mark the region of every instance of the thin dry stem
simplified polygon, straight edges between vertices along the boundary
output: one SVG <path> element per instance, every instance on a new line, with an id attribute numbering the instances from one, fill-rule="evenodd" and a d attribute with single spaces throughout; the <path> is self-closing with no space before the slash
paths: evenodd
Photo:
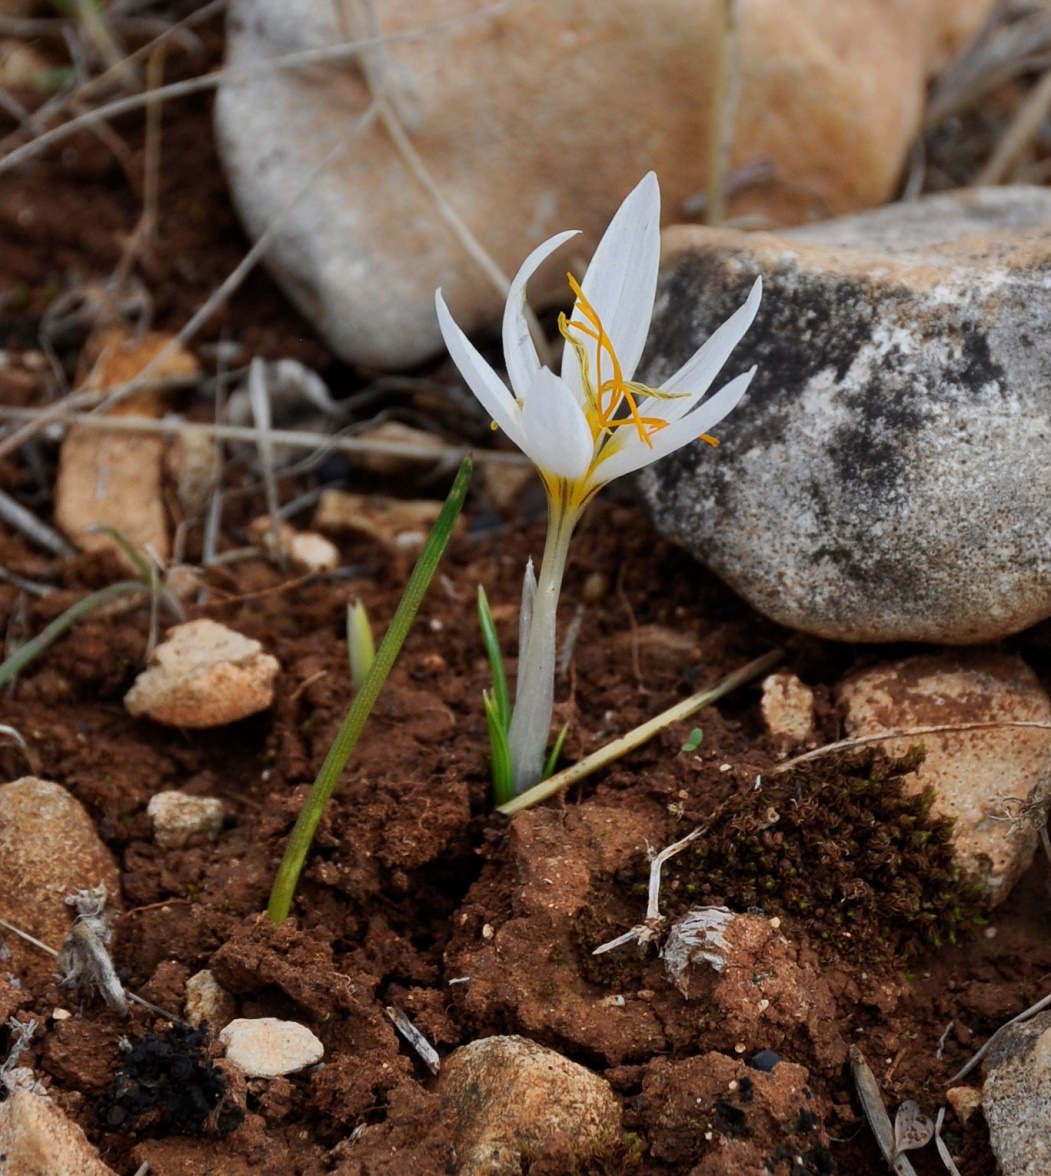
<path id="1" fill-rule="evenodd" d="M 716 66 L 712 79 L 712 101 L 708 137 L 706 224 L 715 227 L 725 220 L 725 199 L 733 140 L 733 130 L 740 88 L 738 49 L 740 29 L 740 0 L 717 0 L 712 10 L 712 18 L 715 23 Z"/>
<path id="2" fill-rule="evenodd" d="M 52 145 L 81 130 L 131 111 L 140 109 L 156 99 L 166 101 L 215 88 L 222 83 L 279 69 L 302 68 L 321 63 L 353 59 L 371 48 L 453 32 L 470 23 L 498 16 L 524 0 L 504 0 L 488 7 L 461 17 L 382 37 L 293 53 L 250 64 L 216 70 L 204 76 L 170 84 L 149 93 L 129 96 L 84 113 L 14 149 L 0 160 L 0 175 L 8 171 Z"/>
<path id="3" fill-rule="evenodd" d="M 1015 169 L 1027 147 L 1038 133 L 1051 108 L 1051 70 L 1048 70 L 1017 108 L 1010 125 L 999 141 L 993 153 L 974 179 L 975 186 L 999 184 L 1004 182 Z"/>
<path id="4" fill-rule="evenodd" d="M 1051 722 L 1001 720 L 997 721 L 958 723 L 899 729 L 850 738 L 828 744 L 795 757 L 779 765 L 772 770 L 772 774 L 783 773 L 803 763 L 817 759 L 829 754 L 853 750 L 864 746 L 896 739 L 910 739 L 924 736 L 955 732 L 987 729 L 1016 728 L 1051 731 Z"/>
<path id="5" fill-rule="evenodd" d="M 162 102 L 156 99 L 147 105 L 146 110 L 143 174 L 143 204 L 140 219 L 125 245 L 114 276 L 118 289 L 124 287 L 136 258 L 151 248 L 156 232 L 158 220 L 162 111 Z M 147 92 L 153 93 L 160 88 L 168 46 L 162 44 L 149 56 L 147 68 Z"/>
<path id="6" fill-rule="evenodd" d="M 306 178 L 291 200 L 279 211 L 242 260 L 183 327 L 150 361 L 134 379 L 109 391 L 109 395 L 99 403 L 99 393 L 92 389 L 72 394 L 41 412 L 0 443 L 0 457 L 7 455 L 50 423 L 74 410 L 89 406 L 103 412 L 124 400 L 128 395 L 145 387 L 153 375 L 172 355 L 185 346 L 207 319 L 231 296 L 269 247 L 286 217 L 324 171 L 355 143 L 359 135 L 376 120 L 377 110 L 373 104 L 361 116 L 353 129 Z"/>
<path id="7" fill-rule="evenodd" d="M 139 417 L 103 417 L 81 412 L 68 412 L 60 405 L 38 410 L 0 406 L 0 420 L 32 422 L 46 414 L 47 418 L 39 428 L 50 424 L 71 425 L 138 434 L 172 436 L 180 434 L 204 436 L 219 442 L 228 441 L 254 444 L 258 437 L 252 427 L 194 422 L 173 417 L 158 419 Z M 378 439 L 273 429 L 269 435 L 275 446 L 312 450 L 341 452 L 353 455 L 381 454 L 413 460 L 460 462 L 470 447 L 449 445 L 441 447 Z M 475 464 L 521 468 L 529 466 L 529 460 L 516 451 L 474 451 Z"/>

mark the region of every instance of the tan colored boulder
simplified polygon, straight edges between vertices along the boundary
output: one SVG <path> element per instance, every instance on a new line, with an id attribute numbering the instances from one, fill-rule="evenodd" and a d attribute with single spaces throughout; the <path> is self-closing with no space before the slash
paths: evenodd
<path id="1" fill-rule="evenodd" d="M 583 230 L 536 279 L 531 294 L 538 304 L 567 301 L 566 270 L 587 259 L 619 203 L 647 169 L 656 169 L 663 188 L 665 222 L 680 220 L 682 205 L 704 190 L 715 69 L 714 1 L 548 0 L 505 6 L 496 16 L 468 19 L 489 7 L 488 0 L 377 0 L 368 6 L 383 34 L 418 33 L 388 43 L 371 58 L 408 138 L 446 202 L 508 276 L 538 242 L 567 227 Z M 503 305 L 489 278 L 468 257 L 424 188 L 408 173 L 387 129 L 378 121 L 348 142 L 371 98 L 359 60 L 350 58 L 300 69 L 238 69 L 283 55 L 344 41 L 336 12 L 358 11 L 321 0 L 238 0 L 230 6 L 227 65 L 215 112 L 220 149 L 241 216 L 253 237 L 283 218 L 266 260 L 287 292 L 342 358 L 370 366 L 404 368 L 441 350 L 432 294 L 441 285 L 456 319 L 469 331 L 497 323 Z M 741 5 L 739 96 L 731 168 L 760 167 L 766 181 L 743 188 L 729 202 L 729 214 L 780 226 L 871 207 L 890 198 L 920 124 L 928 81 L 979 27 L 993 0 L 752 0 Z M 348 149 L 322 170 L 321 165 L 341 141 Z M 373 34 L 364 22 L 348 29 L 350 37 Z"/>
<path id="2" fill-rule="evenodd" d="M 1038 836 L 1035 823 L 1041 809 L 1046 813 L 1051 772 L 1051 731 L 1005 725 L 888 740 L 883 746 L 888 754 L 900 756 L 921 742 L 927 755 L 917 771 L 902 778 L 905 789 L 914 795 L 932 786 L 936 792 L 933 815 L 954 818 L 953 844 L 964 869 L 987 882 L 984 900 L 990 908 L 1001 902 L 1031 863 Z M 847 736 L 864 736 L 886 731 L 946 725 L 1021 722 L 1051 723 L 1051 701 L 1031 669 L 1018 657 L 987 651 L 959 652 L 948 655 L 919 657 L 873 667 L 840 686 L 839 699 L 845 710 L 844 725 Z M 1036 802 L 1036 811 L 1026 813 L 1029 803 Z"/>
<path id="3" fill-rule="evenodd" d="M 0 787 L 0 916 L 57 951 L 74 922 L 74 911 L 64 900 L 76 890 L 104 885 L 110 904 L 120 905 L 119 874 L 111 853 L 98 836 L 93 821 L 82 805 L 61 785 L 29 776 Z M 0 971 L 46 978 L 58 970 L 58 961 L 1 928 L 0 936 L 12 955 L 0 961 Z"/>
<path id="4" fill-rule="evenodd" d="M 165 559 L 171 551 L 162 491 L 162 473 L 165 443 L 163 437 L 72 425 L 62 443 L 55 493 L 55 521 L 75 543 L 86 550 L 121 550 L 110 536 L 89 531 L 93 526 L 110 526 L 141 552 L 150 547 Z M 79 391 L 107 392 L 133 380 L 171 342 L 171 336 L 154 331 L 138 338 L 117 327 L 98 330 L 85 347 Z M 160 395 L 145 391 L 132 394 L 108 412 L 111 416 L 160 418 L 165 405 Z M 199 373 L 198 361 L 181 345 L 150 376 L 156 380 L 191 379 Z"/>
<path id="5" fill-rule="evenodd" d="M 438 1088 L 456 1120 L 457 1171 L 464 1176 L 517 1176 L 521 1171 L 521 1153 L 550 1147 L 562 1135 L 578 1156 L 620 1133 L 621 1109 L 606 1080 L 552 1050 L 517 1035 L 479 1039 L 455 1051 L 444 1063 Z"/>
<path id="6" fill-rule="evenodd" d="M 275 679 L 280 667 L 275 658 L 263 652 L 260 643 L 213 621 L 202 619 L 174 627 L 154 652 L 149 666 L 138 677 L 124 699 L 126 709 L 134 716 L 145 715 L 165 725 L 190 728 L 212 728 L 234 722 L 268 708 L 273 700 Z"/>

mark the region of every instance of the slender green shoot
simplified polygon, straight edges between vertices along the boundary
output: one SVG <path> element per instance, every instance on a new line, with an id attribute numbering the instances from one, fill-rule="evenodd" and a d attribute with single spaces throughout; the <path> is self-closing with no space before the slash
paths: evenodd
<path id="1" fill-rule="evenodd" d="M 0 690 L 15 678 L 23 669 L 83 617 L 95 609 L 125 595 L 149 592 L 149 583 L 133 580 L 119 582 L 101 589 L 81 599 L 54 620 L 39 634 L 25 644 L 0 665 Z"/>
<path id="2" fill-rule="evenodd" d="M 511 709 L 505 669 L 502 654 L 491 611 L 484 588 L 478 585 L 478 617 L 485 650 L 490 666 L 493 685 L 492 694 L 496 712 L 501 726 L 506 732 L 511 720 Z"/>
<path id="3" fill-rule="evenodd" d="M 546 780 L 553 774 L 569 729 L 568 722 L 563 725 L 555 742 L 551 749 L 545 764 L 543 772 L 543 779 Z"/>
<path id="4" fill-rule="evenodd" d="M 365 606 L 358 600 L 347 606 L 347 648 L 350 676 L 356 690 L 360 690 L 371 668 L 376 656 L 373 634 Z"/>
<path id="5" fill-rule="evenodd" d="M 483 587 L 479 584 L 477 602 L 478 617 L 484 647 L 491 671 L 492 690 L 482 692 L 490 739 L 491 759 L 491 775 L 494 799 L 497 805 L 505 803 L 514 796 L 513 769 L 508 736 L 511 719 L 511 707 L 502 653 L 487 596 Z"/>
<path id="6" fill-rule="evenodd" d="M 644 743 L 675 722 L 683 720 L 761 674 L 773 668 L 783 657 L 783 650 L 775 649 L 732 672 L 712 687 L 691 696 L 574 764 L 499 806 L 497 810 L 508 816 L 549 799 L 559 791 L 607 766 Z"/>
<path id="7" fill-rule="evenodd" d="M 150 611 L 147 647 L 145 653 L 146 661 L 150 659 L 159 639 L 159 616 L 161 602 L 165 604 L 170 612 L 180 622 L 186 621 L 186 614 L 180 602 L 163 585 L 155 562 L 146 558 L 119 530 L 107 524 L 97 524 L 87 528 L 87 533 L 104 534 L 114 542 L 141 577 L 150 592 Z"/>
<path id="8" fill-rule="evenodd" d="M 288 916 L 298 880 L 317 827 L 382 688 L 394 664 L 437 568 L 465 500 L 472 469 L 472 460 L 469 455 L 462 462 L 450 492 L 423 548 L 384 638 L 361 688 L 355 696 L 311 789 L 291 835 L 272 887 L 267 913 L 272 922 L 279 925 Z"/>
<path id="9" fill-rule="evenodd" d="M 514 797 L 513 776 L 513 768 L 506 727 L 501 720 L 498 705 L 491 691 L 483 691 L 483 699 L 490 739 L 490 765 L 494 799 L 497 805 L 506 803 Z"/>

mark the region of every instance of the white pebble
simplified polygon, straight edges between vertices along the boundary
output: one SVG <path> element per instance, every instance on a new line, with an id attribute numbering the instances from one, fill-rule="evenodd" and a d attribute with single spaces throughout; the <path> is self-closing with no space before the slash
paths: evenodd
<path id="1" fill-rule="evenodd" d="M 323 1045 L 311 1031 L 301 1024 L 269 1017 L 251 1019 L 234 1019 L 218 1035 L 226 1048 L 226 1056 L 238 1066 L 248 1078 L 273 1078 L 296 1072 L 320 1061 L 324 1053 Z"/>
<path id="2" fill-rule="evenodd" d="M 193 836 L 202 835 L 212 840 L 218 837 L 222 825 L 223 813 L 222 802 L 218 798 L 193 796 L 176 791 L 166 791 L 155 794 L 149 801 L 147 812 L 153 822 L 154 838 L 157 845 L 163 848 L 182 848 Z"/>

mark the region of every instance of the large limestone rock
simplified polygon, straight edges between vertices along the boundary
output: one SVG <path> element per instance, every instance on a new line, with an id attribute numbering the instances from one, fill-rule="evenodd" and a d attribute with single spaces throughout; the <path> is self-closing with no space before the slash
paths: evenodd
<path id="1" fill-rule="evenodd" d="M 667 219 L 676 220 L 685 200 L 703 190 L 715 69 L 714 1 L 542 0 L 494 7 L 488 0 L 371 0 L 377 26 L 385 35 L 411 34 L 372 51 L 367 67 L 382 84 L 415 150 L 445 200 L 505 272 L 512 274 L 533 246 L 560 229 L 584 231 L 536 280 L 531 293 L 540 303 L 566 297 L 565 270 L 588 256 L 619 203 L 648 168 L 660 175 Z M 370 97 L 359 59 L 245 70 L 265 60 L 370 34 L 364 18 L 343 31 L 337 14 L 364 13 L 367 6 L 318 0 L 236 0 L 230 6 L 227 66 L 216 109 L 219 143 L 236 204 L 252 236 L 283 218 L 266 260 L 290 296 L 340 356 L 370 366 L 404 368 L 440 350 L 432 293 L 440 285 L 458 322 L 470 329 L 497 322 L 501 307 L 488 278 L 472 263 L 379 122 L 353 137 Z M 993 5 L 990 0 L 752 0 L 741 6 L 739 89 L 732 167 L 762 164 L 769 178 L 732 198 L 728 213 L 783 225 L 869 207 L 889 199 L 921 119 L 927 81 L 969 39 Z M 347 149 L 323 173 L 310 178 L 340 143 Z"/>
<path id="2" fill-rule="evenodd" d="M 727 365 L 727 375 L 759 366 L 744 402 L 719 428 L 720 449 L 691 445 L 642 474 L 641 485 L 659 529 L 688 548 L 763 613 L 784 624 L 826 637 L 855 641 L 914 640 L 958 644 L 995 640 L 1051 615 L 1051 514 L 1051 423 L 1048 416 L 1051 322 L 1051 191 L 1009 187 L 938 196 L 776 236 L 677 227 L 665 235 L 666 268 L 643 374 L 655 383 L 670 374 L 741 301 L 758 272 L 765 280 L 759 317 Z"/>

